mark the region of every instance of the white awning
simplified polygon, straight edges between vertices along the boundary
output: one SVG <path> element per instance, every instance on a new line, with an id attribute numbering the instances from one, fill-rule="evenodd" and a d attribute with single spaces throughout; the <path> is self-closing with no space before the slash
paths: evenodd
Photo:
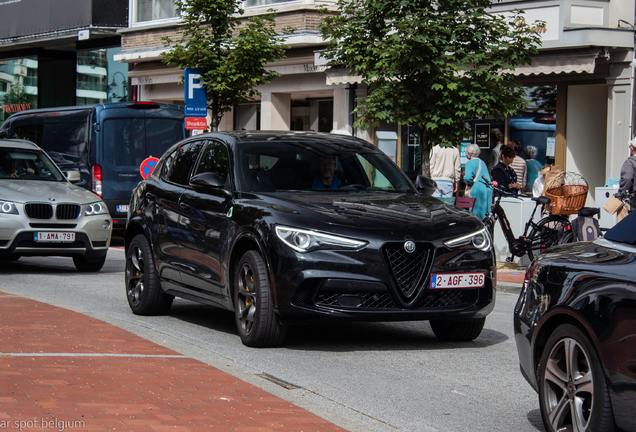
<path id="1" fill-rule="evenodd" d="M 529 75 L 552 74 L 583 73 L 593 74 L 594 72 L 596 59 L 600 53 L 596 52 L 577 53 L 567 54 L 546 54 L 532 57 L 532 64 L 528 65 L 518 66 L 513 72 L 514 75 Z"/>
<path id="2" fill-rule="evenodd" d="M 532 57 L 532 64 L 528 65 L 518 66 L 512 73 L 517 76 L 528 75 L 581 73 L 594 74 L 596 59 L 599 54 L 598 50 L 593 52 L 562 54 L 545 54 Z M 326 69 L 326 85 L 332 85 L 362 83 L 362 77 L 349 74 L 349 69 Z"/>
<path id="3" fill-rule="evenodd" d="M 350 69 L 326 69 L 326 85 L 352 84 L 357 83 L 362 83 L 362 76 L 354 76 L 349 74 Z"/>

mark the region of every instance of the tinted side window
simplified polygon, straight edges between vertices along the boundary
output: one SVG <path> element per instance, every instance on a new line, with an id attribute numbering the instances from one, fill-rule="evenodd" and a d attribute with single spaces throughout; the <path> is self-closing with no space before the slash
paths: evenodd
<path id="1" fill-rule="evenodd" d="M 225 145 L 217 142 L 209 142 L 203 153 L 195 174 L 198 174 L 208 172 L 215 172 L 219 177 L 226 185 L 228 181 L 229 165 L 228 153 Z"/>
<path id="2" fill-rule="evenodd" d="M 196 162 L 197 157 L 203 144 L 202 142 L 190 142 L 178 147 L 175 151 L 166 158 L 162 174 L 162 178 L 167 181 L 182 185 L 186 185 L 188 183 L 190 170 Z"/>
<path id="3" fill-rule="evenodd" d="M 103 154 L 104 160 L 117 166 L 139 166 L 146 157 L 145 146 L 144 119 L 107 119 L 103 124 L 104 143 L 103 150 Z"/>

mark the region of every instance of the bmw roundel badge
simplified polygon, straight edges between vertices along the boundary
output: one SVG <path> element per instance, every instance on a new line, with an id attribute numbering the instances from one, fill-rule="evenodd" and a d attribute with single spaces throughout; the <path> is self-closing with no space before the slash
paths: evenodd
<path id="1" fill-rule="evenodd" d="M 415 243 L 413 241 L 409 240 L 404 243 L 404 248 L 407 253 L 412 253 L 415 251 L 416 247 Z"/>
<path id="2" fill-rule="evenodd" d="M 51 197 L 48 199 L 51 201 L 55 201 L 55 198 Z"/>

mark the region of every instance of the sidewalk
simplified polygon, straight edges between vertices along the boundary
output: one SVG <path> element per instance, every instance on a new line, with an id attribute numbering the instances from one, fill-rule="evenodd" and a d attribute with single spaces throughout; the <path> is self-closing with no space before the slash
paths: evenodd
<path id="1" fill-rule="evenodd" d="M 525 272 L 526 268 L 513 269 L 515 268 L 507 268 L 502 265 L 497 270 L 497 291 L 517 294 L 519 293 L 524 280 Z"/>
<path id="2" fill-rule="evenodd" d="M 243 431 L 317 431 L 324 432 L 345 430 L 301 408 L 213 367 L 146 340 L 105 322 L 69 310 L 0 292 L 0 430 L 63 431 Z"/>

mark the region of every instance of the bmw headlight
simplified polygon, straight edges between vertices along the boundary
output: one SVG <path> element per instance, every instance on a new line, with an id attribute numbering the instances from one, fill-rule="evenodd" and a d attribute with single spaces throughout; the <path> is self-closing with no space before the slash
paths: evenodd
<path id="1" fill-rule="evenodd" d="M 0 201 L 0 214 L 18 214 L 17 208 L 13 202 L 4 201 Z"/>
<path id="2" fill-rule="evenodd" d="M 103 202 L 96 202 L 98 203 L 94 203 L 86 205 L 84 213 L 85 216 L 89 216 L 98 215 L 108 214 L 108 210 Z"/>
<path id="3" fill-rule="evenodd" d="M 456 248 L 466 246 L 471 246 L 477 249 L 484 251 L 490 251 L 492 248 L 492 243 L 491 239 L 490 234 L 486 228 L 481 229 L 481 230 L 444 242 L 444 245 L 450 248 Z"/>
<path id="4" fill-rule="evenodd" d="M 301 252 L 307 252 L 319 249 L 337 250 L 341 249 L 358 250 L 366 246 L 368 242 L 346 238 L 318 232 L 282 226 L 276 226 L 275 231 L 278 237 L 287 245 L 296 251 Z"/>

